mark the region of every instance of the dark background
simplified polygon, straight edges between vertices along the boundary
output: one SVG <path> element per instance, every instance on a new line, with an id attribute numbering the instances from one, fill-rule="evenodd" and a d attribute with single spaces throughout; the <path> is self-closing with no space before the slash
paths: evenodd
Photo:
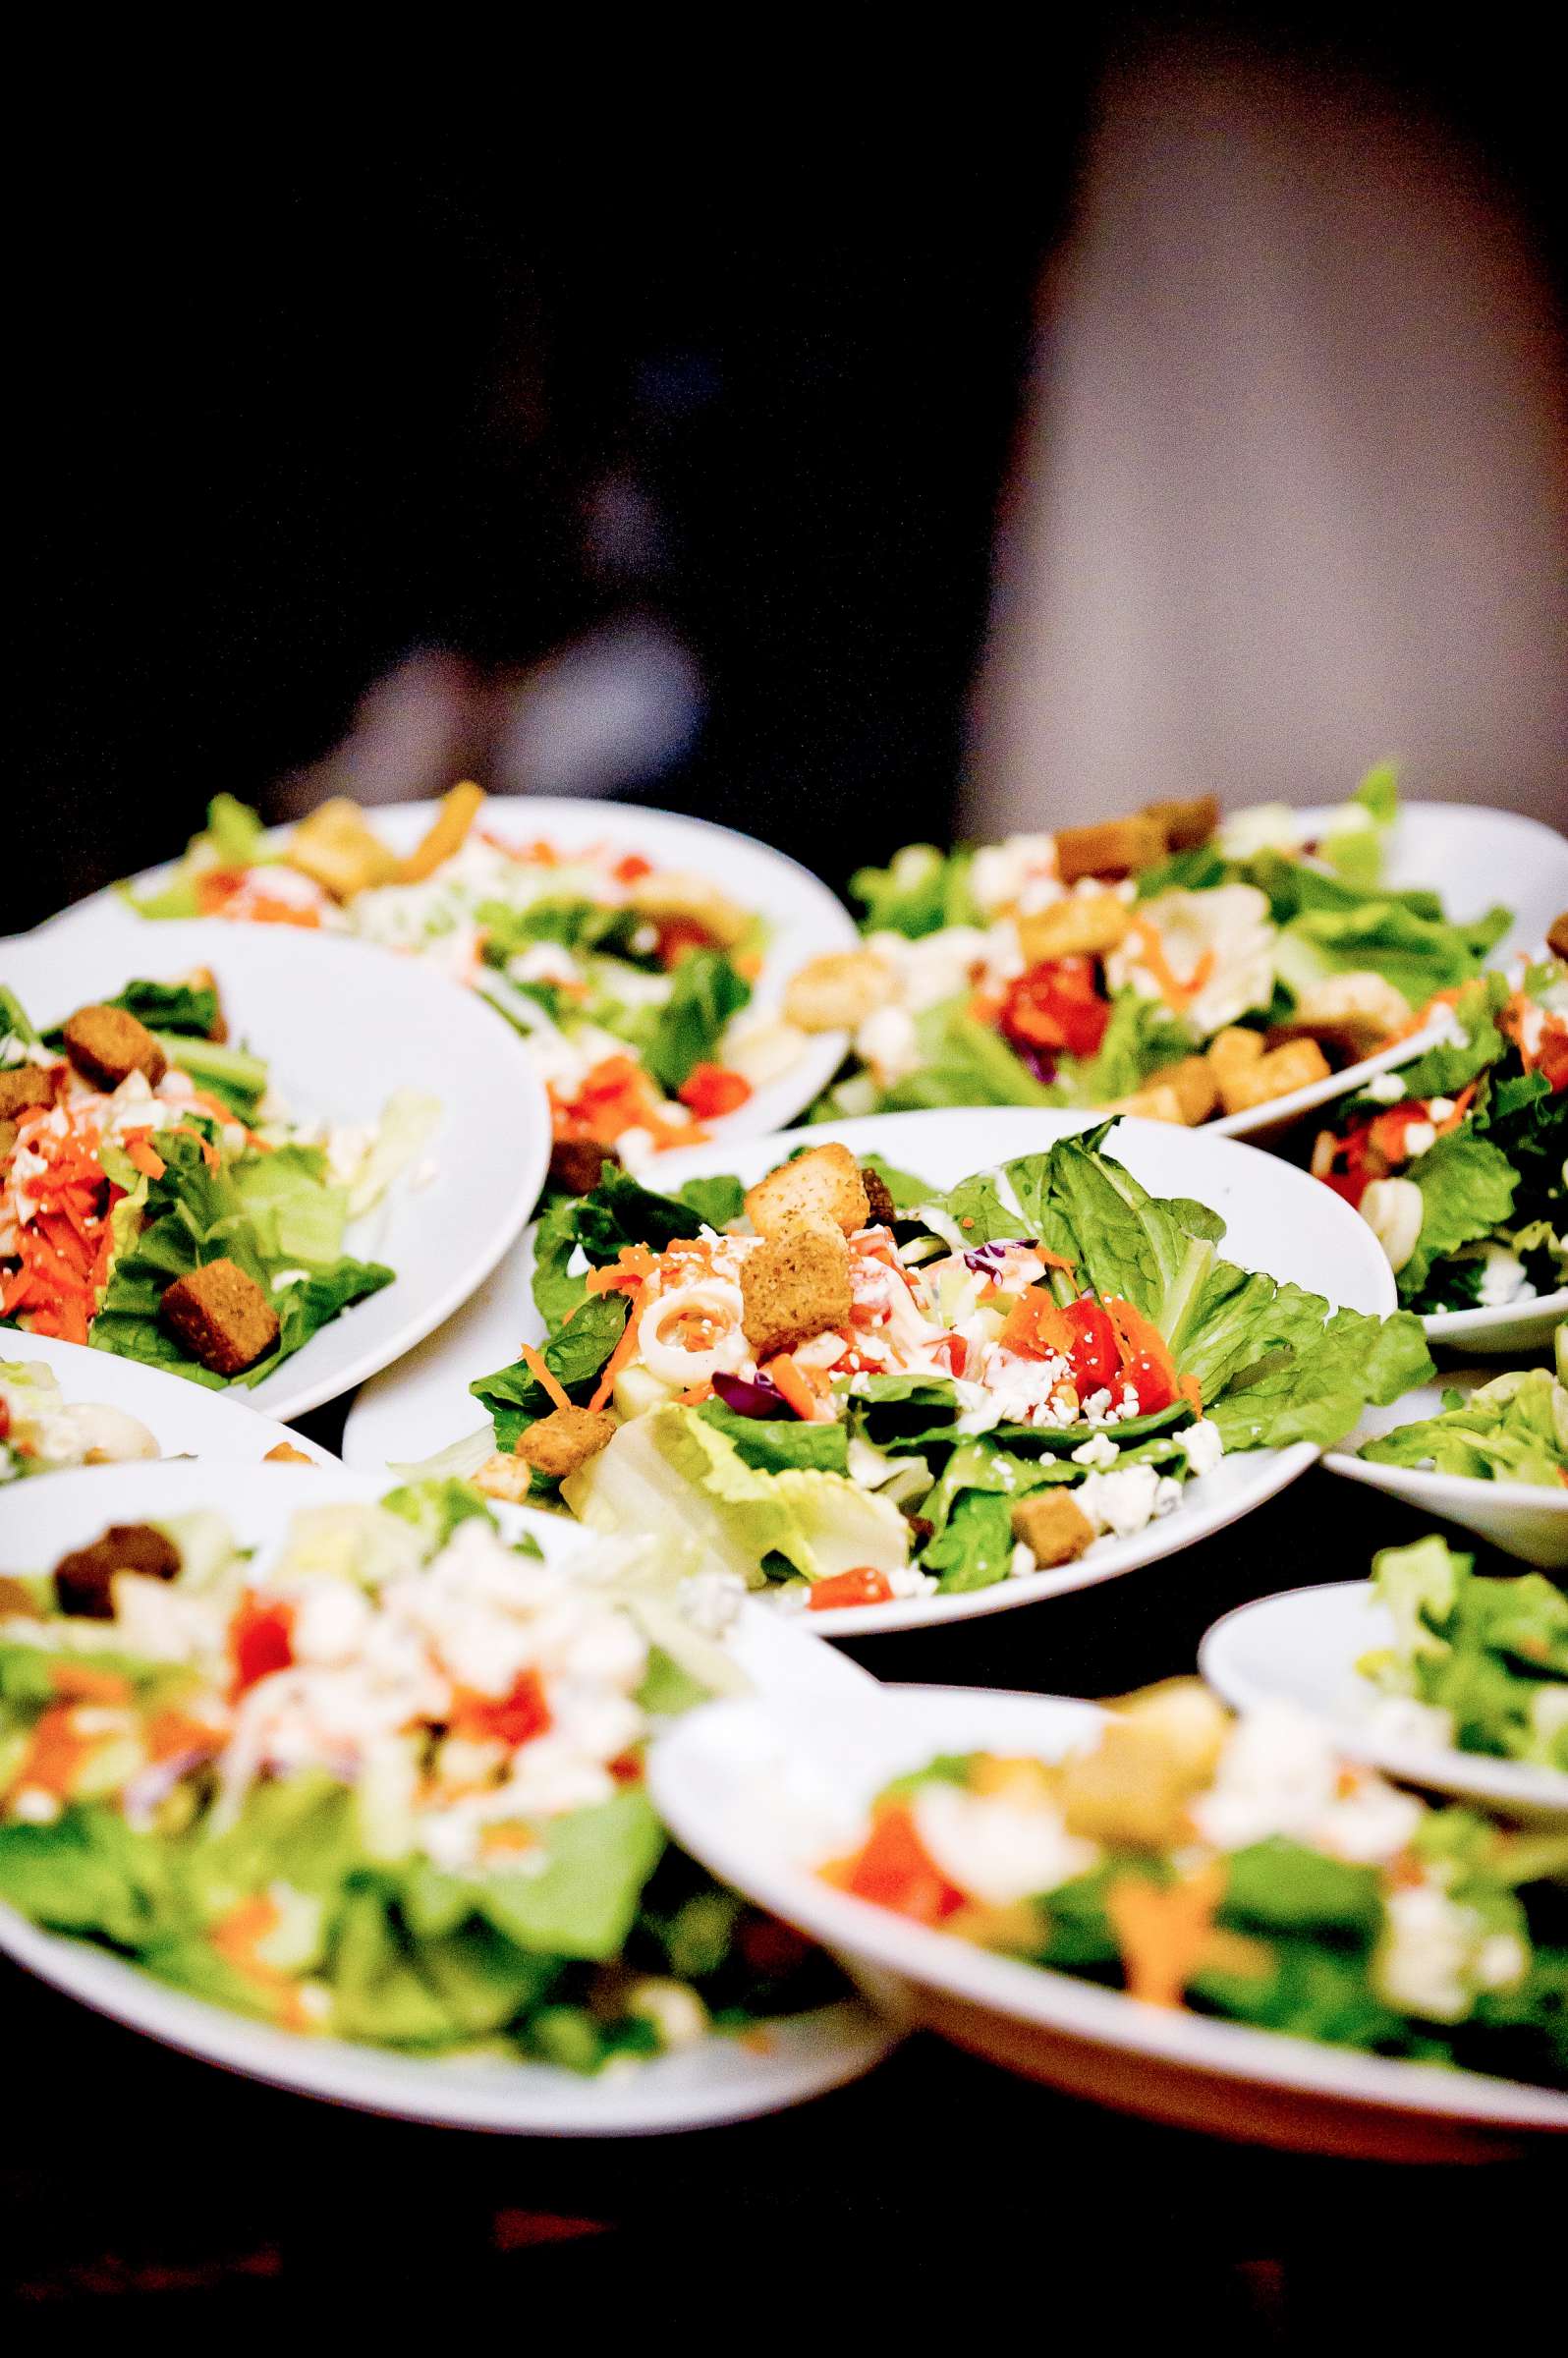
<path id="1" fill-rule="evenodd" d="M 614 614 L 652 614 L 694 653 L 705 687 L 704 721 L 683 756 L 620 786 L 763 834 L 839 881 L 861 858 L 946 828 L 964 760 L 968 694 L 986 626 L 990 553 L 1038 319 L 1048 338 L 1050 263 L 1070 234 L 1074 183 L 1104 65 L 1156 31 L 1231 26 L 1294 58 L 1364 75 L 1471 150 L 1527 215 L 1560 292 L 1563 216 L 1550 79 L 1521 11 L 1446 33 L 1415 16 L 1103 10 L 1023 47 L 992 25 L 909 90 L 822 56 L 819 110 L 772 90 L 765 47 L 694 110 L 651 86 L 625 126 L 588 108 L 576 80 L 552 128 L 547 92 L 495 108 L 476 58 L 465 120 L 388 133 L 372 99 L 247 132 L 218 105 L 172 123 L 122 120 L 74 143 L 29 195 L 11 296 L 21 413 L 8 463 L 21 602 L 4 926 L 30 924 L 82 890 L 179 848 L 218 787 L 280 811 L 279 781 L 340 739 L 366 685 L 414 647 L 454 649 L 483 678 L 517 672 Z M 608 545 L 597 519 L 607 489 L 638 503 L 638 547 Z"/>

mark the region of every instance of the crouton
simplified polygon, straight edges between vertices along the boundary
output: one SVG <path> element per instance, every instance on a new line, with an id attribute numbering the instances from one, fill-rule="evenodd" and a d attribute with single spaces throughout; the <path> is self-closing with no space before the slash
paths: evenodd
<path id="1" fill-rule="evenodd" d="M 1219 821 L 1219 805 L 1213 796 L 1190 800 L 1159 800 L 1145 806 L 1143 814 L 1156 821 L 1162 829 L 1169 851 L 1175 852 L 1196 848 L 1208 840 L 1214 833 Z"/>
<path id="2" fill-rule="evenodd" d="M 829 1329 L 848 1324 L 853 1309 L 847 1242 L 835 1227 L 802 1221 L 763 1241 L 742 1263 L 743 1329 L 759 1365 Z"/>
<path id="3" fill-rule="evenodd" d="M 892 1226 L 899 1218 L 898 1208 L 888 1188 L 877 1172 L 863 1165 L 861 1169 L 862 1182 L 867 1195 L 868 1210 L 867 1224 Z"/>
<path id="4" fill-rule="evenodd" d="M 1332 1069 L 1316 1040 L 1299 1039 L 1272 1050 L 1221 1082 L 1221 1100 L 1228 1114 L 1249 1110 L 1329 1077 Z"/>
<path id="5" fill-rule="evenodd" d="M 532 1491 L 533 1470 L 532 1464 L 518 1456 L 509 1454 L 491 1454 L 471 1478 L 475 1487 L 487 1496 L 514 1504 L 528 1503 Z"/>
<path id="6" fill-rule="evenodd" d="M 524 1432 L 516 1445 L 516 1457 L 525 1465 L 553 1480 L 572 1475 L 606 1445 L 617 1428 L 616 1418 L 604 1412 L 570 1406 L 554 1409 Z"/>
<path id="7" fill-rule="evenodd" d="M 1195 1126 L 1207 1120 L 1217 1109 L 1219 1099 L 1217 1080 L 1207 1058 L 1202 1055 L 1193 1055 L 1158 1070 L 1157 1079 L 1159 1084 L 1174 1091 L 1180 1102 L 1183 1118 L 1187 1124 Z"/>
<path id="8" fill-rule="evenodd" d="M 893 996 L 897 978 L 883 960 L 868 950 L 825 953 L 812 960 L 790 980 L 784 998 L 784 1017 L 804 1032 L 814 1034 L 839 1029 L 854 1030 Z"/>
<path id="9" fill-rule="evenodd" d="M 166 1324 L 193 1355 L 208 1370 L 228 1377 L 252 1366 L 277 1343 L 280 1323 L 261 1286 L 232 1261 L 220 1257 L 167 1287 L 161 1296 L 160 1311 Z"/>
<path id="10" fill-rule="evenodd" d="M 346 902 L 362 892 L 392 881 L 398 876 L 402 863 L 369 827 L 359 805 L 346 798 L 331 798 L 296 826 L 283 856 L 287 864 L 310 877 L 338 902 Z"/>
<path id="11" fill-rule="evenodd" d="M 294 1464 L 308 1466 L 313 1463 L 308 1454 L 297 1448 L 287 1441 L 281 1441 L 265 1453 L 262 1462 Z"/>
<path id="12" fill-rule="evenodd" d="M 0 1622 L 15 1615 L 36 1620 L 38 1608 L 31 1591 L 21 1581 L 12 1577 L 0 1575 Z"/>
<path id="13" fill-rule="evenodd" d="M 1205 1057 L 1213 1080 L 1227 1110 L 1231 1110 L 1224 1093 L 1247 1069 L 1260 1061 L 1265 1049 L 1261 1034 L 1246 1027 L 1232 1026 L 1224 1029 L 1209 1042 Z"/>
<path id="14" fill-rule="evenodd" d="M 24 1065 L 0 1071 L 0 1118 L 11 1120 L 31 1109 L 52 1104 L 55 1098 L 58 1068 Z"/>
<path id="15" fill-rule="evenodd" d="M 1131 928 L 1132 915 L 1124 903 L 1112 892 L 1090 895 L 1072 895 L 1040 911 L 1018 918 L 1017 925 L 1020 946 L 1029 967 L 1075 954 L 1100 958 L 1119 945 Z"/>
<path id="16" fill-rule="evenodd" d="M 1353 1057 L 1366 1055 L 1411 1026 L 1411 1008 L 1401 991 L 1371 970 L 1355 970 L 1323 979 L 1303 991 L 1289 1020 L 1277 1028 L 1276 1037 L 1281 1039 L 1303 1037 L 1335 1042 Z"/>
<path id="17" fill-rule="evenodd" d="M 1216 1744 L 1206 1714 L 1203 1729 L 1183 1729 L 1178 1741 L 1165 1712 L 1147 1714 L 1139 1710 L 1109 1719 L 1094 1752 L 1067 1761 L 1057 1793 L 1068 1830 L 1082 1838 L 1117 1845 L 1162 1850 L 1188 1833 L 1187 1805 L 1209 1782 L 1224 1734 L 1222 1710 L 1214 1707 L 1220 1725 Z"/>
<path id="18" fill-rule="evenodd" d="M 1011 1525 L 1014 1537 L 1029 1548 L 1038 1568 L 1055 1568 L 1081 1556 L 1095 1537 L 1094 1527 L 1067 1489 L 1049 1489 L 1019 1500 L 1012 1508 Z"/>
<path id="19" fill-rule="evenodd" d="M 1138 1092 L 1113 1101 L 1107 1110 L 1184 1127 L 1187 1119 L 1181 1097 L 1177 1091 L 1161 1076 Z"/>
<path id="20" fill-rule="evenodd" d="M 485 799 L 484 791 L 472 781 L 461 781 L 448 791 L 441 801 L 437 815 L 415 851 L 401 863 L 401 879 L 406 882 L 424 881 L 462 849 Z"/>
<path id="21" fill-rule="evenodd" d="M 17 1144 L 20 1133 L 18 1123 L 8 1118 L 0 1118 L 0 1160 L 10 1156 Z"/>
<path id="22" fill-rule="evenodd" d="M 57 1602 L 62 1613 L 77 1617 L 110 1619 L 114 1617 L 112 1583 L 117 1572 L 133 1572 L 146 1579 L 171 1580 L 181 1571 L 180 1553 L 165 1533 L 153 1525 L 110 1526 L 97 1542 L 66 1555 L 55 1568 L 53 1577 Z"/>
<path id="23" fill-rule="evenodd" d="M 1158 821 L 1145 814 L 1059 831 L 1055 838 L 1058 876 L 1067 885 L 1083 877 L 1122 877 L 1155 864 L 1166 856 L 1166 836 Z"/>
<path id="24" fill-rule="evenodd" d="M 587 1196 L 598 1185 L 606 1165 L 619 1167 L 620 1159 L 614 1149 L 594 1140 L 557 1140 L 552 1147 L 548 1169 L 548 1184 L 551 1189 L 577 1196 Z"/>
<path id="25" fill-rule="evenodd" d="M 627 896 L 631 907 L 652 920 L 682 921 L 698 927 L 721 948 L 733 948 L 748 930 L 752 922 L 750 914 L 736 905 L 703 876 L 686 871 L 657 871 L 633 883 Z"/>
<path id="26" fill-rule="evenodd" d="M 1568 963 L 1568 911 L 1555 918 L 1546 934 L 1546 946 L 1556 958 Z"/>
<path id="27" fill-rule="evenodd" d="M 94 1004 L 80 1009 L 65 1022 L 63 1032 L 67 1055 L 80 1074 L 96 1088 L 111 1092 L 133 1072 L 140 1072 L 153 1088 L 168 1070 L 168 1058 L 154 1037 L 139 1020 L 124 1009 Z"/>
<path id="28" fill-rule="evenodd" d="M 865 1182 L 853 1154 L 837 1143 L 813 1149 L 777 1168 L 746 1194 L 745 1207 L 756 1232 L 765 1237 L 777 1236 L 800 1221 L 825 1223 L 848 1235 L 868 1224 L 868 1205 Z"/>

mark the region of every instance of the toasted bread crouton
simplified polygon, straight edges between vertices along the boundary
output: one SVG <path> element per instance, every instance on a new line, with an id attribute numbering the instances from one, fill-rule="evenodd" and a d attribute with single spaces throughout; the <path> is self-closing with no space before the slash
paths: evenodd
<path id="1" fill-rule="evenodd" d="M 1113 1100 L 1108 1110 L 1184 1127 L 1187 1119 L 1181 1097 L 1175 1088 L 1167 1083 L 1162 1075 L 1143 1089 L 1119 1099 Z"/>
<path id="2" fill-rule="evenodd" d="M 1084 877 L 1120 878 L 1155 864 L 1166 856 L 1166 837 L 1157 819 L 1141 815 L 1058 831 L 1055 840 L 1058 873 L 1061 881 L 1068 885 Z"/>
<path id="3" fill-rule="evenodd" d="M 100 1090 L 112 1091 L 133 1072 L 140 1072 L 153 1088 L 168 1070 L 168 1058 L 151 1032 L 125 1009 L 91 1004 L 75 1012 L 62 1028 L 67 1052 L 73 1065 L 84 1078 Z"/>
<path id="4" fill-rule="evenodd" d="M 746 1194 L 745 1208 L 756 1233 L 767 1238 L 780 1235 L 790 1226 L 803 1221 L 824 1223 L 848 1235 L 868 1224 L 868 1205 L 864 1178 L 852 1152 L 837 1142 L 810 1151 L 777 1168 Z"/>
<path id="5" fill-rule="evenodd" d="M 359 805 L 341 796 L 323 803 L 295 828 L 284 854 L 286 863 L 311 878 L 338 902 L 347 902 L 361 892 L 395 880 L 403 864 L 369 827 Z"/>
<path id="6" fill-rule="evenodd" d="M 607 1444 L 617 1428 L 617 1420 L 607 1413 L 574 1406 L 554 1409 L 524 1432 L 516 1445 L 517 1459 L 550 1479 L 561 1479 L 577 1471 Z"/>
<path id="7" fill-rule="evenodd" d="M 884 961 L 869 950 L 825 953 L 810 961 L 791 978 L 784 998 L 785 1019 L 811 1035 L 839 1029 L 854 1030 L 893 996 L 897 979 Z"/>
<path id="8" fill-rule="evenodd" d="M 548 1169 L 548 1186 L 554 1190 L 577 1196 L 586 1196 L 598 1186 L 606 1165 L 620 1167 L 620 1158 L 614 1148 L 592 1140 L 557 1140 L 552 1147 Z"/>
<path id="9" fill-rule="evenodd" d="M 177 1577 L 182 1567 L 178 1549 L 163 1531 L 151 1524 L 110 1526 L 97 1541 L 61 1558 L 53 1573 L 57 1604 L 63 1613 L 75 1617 L 109 1619 L 114 1618 L 113 1582 L 117 1573 L 132 1572 L 142 1578 L 167 1581 Z"/>
<path id="10" fill-rule="evenodd" d="M 474 1487 L 489 1497 L 515 1504 L 527 1503 L 532 1491 L 533 1469 L 531 1463 L 515 1454 L 497 1454 L 488 1457 L 471 1477 Z"/>
<path id="11" fill-rule="evenodd" d="M 1070 1832 L 1108 1844 L 1162 1849 L 1188 1831 L 1187 1802 L 1209 1782 L 1228 1732 L 1228 1715 L 1212 1698 L 1182 1700 L 1154 1688 L 1147 1698 L 1133 1698 L 1108 1720 L 1095 1750 L 1066 1762 L 1057 1794 Z M 1182 1687 L 1198 1688 L 1198 1681 L 1182 1681 Z"/>
<path id="12" fill-rule="evenodd" d="M 59 1068 L 24 1065 L 0 1071 L 0 1119 L 13 1120 L 20 1115 L 52 1104 L 55 1098 Z"/>
<path id="13" fill-rule="evenodd" d="M 160 1311 L 167 1325 L 199 1362 L 214 1373 L 227 1376 L 242 1373 L 272 1348 L 279 1336 L 279 1321 L 262 1287 L 231 1260 L 219 1258 L 167 1287 L 161 1296 Z"/>
<path id="14" fill-rule="evenodd" d="M 1354 970 L 1325 978 L 1303 991 L 1289 1020 L 1276 1029 L 1280 1039 L 1303 1036 L 1335 1042 L 1354 1057 L 1368 1054 L 1411 1026 L 1411 1008 L 1401 991 L 1372 970 Z"/>
<path id="15" fill-rule="evenodd" d="M 892 1226 L 899 1218 L 898 1208 L 890 1192 L 877 1172 L 863 1165 L 861 1169 L 862 1182 L 867 1195 L 868 1210 L 867 1225 L 879 1225 Z"/>
<path id="16" fill-rule="evenodd" d="M 19 1138 L 19 1126 L 17 1122 L 8 1118 L 0 1117 L 0 1159 L 6 1158 L 13 1152 Z"/>
<path id="17" fill-rule="evenodd" d="M 1018 918 L 1017 926 L 1020 944 L 1027 965 L 1033 966 L 1072 955 L 1101 957 L 1119 945 L 1133 924 L 1129 909 L 1113 892 L 1090 895 L 1071 895 L 1040 911 Z"/>
<path id="18" fill-rule="evenodd" d="M 1298 1039 L 1268 1052 L 1221 1083 L 1221 1098 L 1226 1111 L 1232 1113 L 1252 1109 L 1330 1076 L 1331 1067 L 1316 1040 Z"/>
<path id="19" fill-rule="evenodd" d="M 1219 1102 L 1218 1082 L 1205 1055 L 1193 1055 L 1160 1069 L 1156 1077 L 1159 1084 L 1174 1091 L 1180 1102 L 1184 1121 L 1192 1127 L 1204 1122 L 1216 1111 Z"/>
<path id="20" fill-rule="evenodd" d="M 718 947 L 733 948 L 750 928 L 751 916 L 700 873 L 657 870 L 632 884 L 628 894 L 629 905 L 651 920 L 678 920 L 700 927 Z"/>
<path id="21" fill-rule="evenodd" d="M 1568 963 L 1568 911 L 1555 918 L 1546 934 L 1546 946 L 1556 958 Z"/>
<path id="22" fill-rule="evenodd" d="M 1206 796 L 1191 800 L 1160 800 L 1144 806 L 1144 814 L 1159 823 L 1171 853 L 1196 848 L 1212 837 L 1219 822 L 1219 806 L 1215 797 Z"/>
<path id="23" fill-rule="evenodd" d="M 1029 1548 L 1039 1568 L 1053 1568 L 1081 1556 L 1095 1537 L 1094 1527 L 1066 1488 L 1041 1491 L 1019 1500 L 1012 1508 L 1011 1525 L 1014 1537 Z"/>
<path id="24" fill-rule="evenodd" d="M 262 1462 L 294 1464 L 308 1466 L 313 1463 L 308 1454 L 295 1447 L 287 1441 L 281 1441 L 265 1453 Z"/>
<path id="25" fill-rule="evenodd" d="M 1260 1061 L 1265 1049 L 1261 1034 L 1247 1027 L 1231 1026 L 1222 1030 L 1210 1042 L 1205 1053 L 1205 1060 L 1227 1110 L 1232 1110 L 1225 1098 L 1225 1090 L 1251 1067 Z"/>
<path id="26" fill-rule="evenodd" d="M 742 1263 L 743 1330 L 759 1365 L 829 1329 L 848 1324 L 853 1309 L 847 1242 L 841 1231 L 828 1225 L 797 1222 L 778 1235 L 766 1238 Z"/>

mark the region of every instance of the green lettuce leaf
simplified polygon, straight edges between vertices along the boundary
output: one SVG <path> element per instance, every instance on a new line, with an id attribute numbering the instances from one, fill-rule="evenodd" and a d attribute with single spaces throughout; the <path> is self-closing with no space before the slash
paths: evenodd
<path id="1" fill-rule="evenodd" d="M 1370 1461 L 1482 1480 L 1520 1482 L 1557 1490 L 1568 1474 L 1568 1449 L 1564 1445 L 1564 1410 L 1556 1404 L 1568 1397 L 1547 1370 L 1538 1369 L 1496 1377 L 1436 1416 L 1408 1424 L 1365 1445 L 1359 1454 Z"/>
<path id="2" fill-rule="evenodd" d="M 1437 1139 L 1433 1146 L 1410 1164 L 1405 1176 L 1420 1189 L 1424 1202 L 1423 1223 L 1415 1250 L 1397 1275 L 1401 1299 L 1411 1301 L 1421 1298 L 1434 1263 L 1465 1245 L 1487 1236 L 1511 1214 L 1518 1177 L 1502 1150 L 1462 1128 Z"/>
<path id="3" fill-rule="evenodd" d="M 698 949 L 681 959 L 674 969 L 671 994 L 661 1009 L 643 1053 L 643 1062 L 670 1095 L 677 1094 L 699 1062 L 713 1061 L 729 1021 L 751 1000 L 751 986 L 728 956 L 720 951 Z"/>
<path id="4" fill-rule="evenodd" d="M 886 869 L 863 868 L 852 876 L 849 890 L 863 909 L 862 931 L 887 930 L 918 938 L 948 926 L 979 923 L 979 913 L 968 883 L 973 855 L 964 849 L 945 856 L 931 845 L 914 844 L 900 850 Z"/>

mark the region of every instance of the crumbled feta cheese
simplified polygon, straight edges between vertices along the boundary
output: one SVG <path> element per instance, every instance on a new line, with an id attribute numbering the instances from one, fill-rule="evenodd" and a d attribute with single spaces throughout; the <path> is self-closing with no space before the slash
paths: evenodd
<path id="1" fill-rule="evenodd" d="M 1386 1071 L 1375 1075 L 1367 1083 L 1363 1094 L 1376 1102 L 1387 1105 L 1402 1101 L 1405 1093 L 1402 1080 L 1396 1072 Z"/>
<path id="2" fill-rule="evenodd" d="M 1474 1996 L 1474 1967 L 1481 1945 L 1481 1925 L 1475 1911 L 1458 1903 L 1432 1882 L 1423 1881 L 1390 1892 L 1385 1901 L 1384 1934 L 1372 1960 L 1372 1980 L 1385 2001 L 1403 2011 L 1433 2021 L 1457 2022 L 1470 2015 Z"/>
<path id="3" fill-rule="evenodd" d="M 1105 1434 L 1096 1434 L 1071 1452 L 1072 1461 L 1101 1472 L 1108 1471 L 1116 1465 L 1119 1453 L 1114 1443 Z M 1092 1403 L 1086 1407 L 1086 1413 L 1092 1413 Z"/>
<path id="4" fill-rule="evenodd" d="M 1045 1893 L 1098 1864 L 1098 1846 L 1069 1834 L 1059 1813 L 1044 1802 L 1028 1806 L 1001 1796 L 973 1794 L 950 1781 L 932 1779 L 919 1786 L 912 1809 L 921 1842 L 945 1878 L 985 1904 L 1003 1906 Z"/>
<path id="5" fill-rule="evenodd" d="M 1224 1445 L 1218 1427 L 1207 1418 L 1201 1418 L 1183 1430 L 1178 1436 L 1185 1450 L 1189 1473 L 1195 1479 L 1199 1479 L 1212 1471 L 1224 1454 Z"/>

